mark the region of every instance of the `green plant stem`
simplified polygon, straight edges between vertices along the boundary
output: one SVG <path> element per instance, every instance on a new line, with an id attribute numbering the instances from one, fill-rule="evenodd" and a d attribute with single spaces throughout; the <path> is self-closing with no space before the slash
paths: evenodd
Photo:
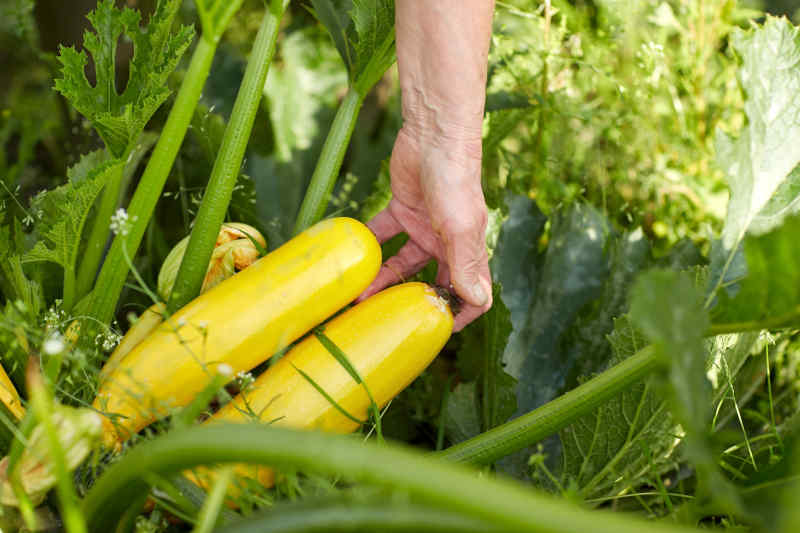
<path id="1" fill-rule="evenodd" d="M 436 453 L 438 457 L 456 462 L 476 464 L 490 464 L 508 455 L 533 444 L 557 432 L 606 402 L 653 371 L 658 365 L 657 353 L 651 345 L 640 350 L 630 357 L 559 397 L 526 414 L 461 443 Z"/>
<path id="2" fill-rule="evenodd" d="M 334 187 L 365 96 L 352 86 L 348 91 L 337 112 L 325 142 L 298 214 L 294 230 L 295 236 L 320 220 L 324 215 Z"/>
<path id="3" fill-rule="evenodd" d="M 142 477 L 150 473 L 167 474 L 210 463 L 243 462 L 294 468 L 331 475 L 344 475 L 349 479 L 404 491 L 415 501 L 425 502 L 430 508 L 444 510 L 489 523 L 509 531 L 562 533 L 592 531 L 596 533 L 669 533 L 696 531 L 690 528 L 644 520 L 603 511 L 591 511 L 541 493 L 510 480 L 480 477 L 473 469 L 436 460 L 417 451 L 395 445 L 372 445 L 350 437 L 251 424 L 225 424 L 221 423 L 172 432 L 134 448 L 118 462 L 110 466 L 97 480 L 84 500 L 83 510 L 92 531 L 107 531 L 124 511 L 131 497 L 148 489 Z"/>
<path id="4" fill-rule="evenodd" d="M 200 293 L 219 230 L 224 220 L 238 176 L 262 95 L 269 66 L 274 54 L 281 19 L 289 0 L 272 0 L 263 17 L 234 106 L 230 120 L 226 128 L 212 172 L 196 217 L 194 226 L 167 305 L 167 312 L 172 314 Z"/>
<path id="5" fill-rule="evenodd" d="M 217 44 L 216 39 L 203 37 L 199 40 L 184 79 L 164 127 L 128 208 L 131 229 L 127 235 L 117 235 L 102 267 L 94 288 L 86 315 L 104 324 L 110 323 L 128 274 L 123 248 L 124 242 L 129 253 L 135 255 L 149 222 L 190 123 L 210 70 Z"/>
<path id="6" fill-rule="evenodd" d="M 78 270 L 76 293 L 77 298 L 83 297 L 90 292 L 110 234 L 110 220 L 118 204 L 125 169 L 125 165 L 121 164 L 115 167 L 115 172 L 109 176 L 103 191 L 101 199 L 88 240 L 87 245 Z"/>
<path id="7" fill-rule="evenodd" d="M 559 431 L 595 409 L 656 369 L 658 364 L 654 349 L 649 345 L 627 359 L 561 396 L 524 415 L 442 451 L 438 455 L 449 460 L 477 464 L 490 464 L 508 455 L 533 444 Z M 746 322 L 735 324 L 716 324 L 711 326 L 705 335 L 712 336 L 764 329 L 771 326 L 786 326 L 786 315 L 775 320 Z"/>
<path id="8" fill-rule="evenodd" d="M 32 407 L 39 422 L 43 425 L 48 443 L 50 459 L 53 465 L 56 478 L 56 490 L 65 530 L 69 533 L 85 533 L 87 530 L 84 518 L 80 511 L 77 495 L 74 488 L 71 474 L 68 468 L 64 450 L 59 439 L 58 432 L 51 418 L 54 402 L 40 376 L 37 376 L 36 381 L 29 379 Z M 39 372 L 38 365 L 34 371 L 29 368 L 28 372 Z"/>
<path id="9" fill-rule="evenodd" d="M 63 280 L 62 303 L 62 307 L 65 309 L 72 309 L 75 302 L 76 292 L 76 278 L 74 269 L 70 268 L 64 268 Z"/>
<path id="10" fill-rule="evenodd" d="M 374 531 L 406 533 L 410 531 L 418 532 L 453 533 L 489 533 L 503 531 L 485 522 L 467 518 L 457 514 L 435 510 L 419 505 L 412 504 L 402 505 L 386 505 L 386 503 L 344 503 L 336 501 L 313 506 L 285 506 L 272 508 L 266 513 L 226 525 L 223 531 L 227 533 L 306 533 L 366 531 Z"/>
<path id="11" fill-rule="evenodd" d="M 726 323 L 712 324 L 709 328 L 707 335 L 712 336 L 724 334 L 728 334 L 739 333 L 747 331 L 755 331 L 767 329 L 777 329 L 786 327 L 795 326 L 800 322 L 800 306 L 786 313 L 779 315 L 771 316 L 761 320 L 754 320 L 735 323 Z"/>
<path id="12" fill-rule="evenodd" d="M 230 466 L 217 470 L 216 479 L 211 490 L 208 495 L 200 512 L 193 533 L 210 533 L 214 527 L 219 516 L 221 508 L 223 504 L 227 489 L 233 477 L 233 467 Z"/>
<path id="13" fill-rule="evenodd" d="M 25 449 L 28 445 L 28 438 L 36 424 L 36 415 L 33 409 L 28 409 L 25 414 L 24 418 L 19 422 L 17 429 L 15 438 L 11 445 L 8 455 L 8 462 L 6 466 L 6 471 L 10 473 L 10 478 L 13 491 L 19 502 L 19 508 L 26 526 L 31 530 L 35 530 L 36 522 L 35 509 L 30 499 L 25 492 L 21 482 L 20 473 L 17 465 Z"/>

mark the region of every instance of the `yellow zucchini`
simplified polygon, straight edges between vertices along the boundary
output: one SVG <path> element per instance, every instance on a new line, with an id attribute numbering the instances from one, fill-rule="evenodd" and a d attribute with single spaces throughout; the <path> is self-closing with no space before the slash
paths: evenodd
<path id="1" fill-rule="evenodd" d="M 444 346 L 452 332 L 453 320 L 448 304 L 429 285 L 413 282 L 391 287 L 354 306 L 332 320 L 325 326 L 324 334 L 341 349 L 368 387 L 378 407 L 383 407 L 422 373 Z M 288 427 L 347 433 L 357 430 L 358 424 L 338 411 L 297 369 L 301 370 L 319 386 L 348 413 L 361 420 L 366 420 L 370 402 L 364 386 L 358 384 L 316 337 L 311 335 L 295 346 L 280 360 L 266 371 L 244 392 L 236 397 L 205 423 L 252 421 L 254 413 L 262 422 Z M 272 485 L 272 472 L 269 468 L 241 465 L 236 470 L 241 474 L 254 477 L 266 485 Z"/>
<path id="2" fill-rule="evenodd" d="M 114 422 L 106 418 L 106 445 L 115 445 L 117 440 L 123 440 L 174 408 L 187 405 L 218 373 L 233 373 L 249 370 L 295 340 L 358 296 L 375 277 L 381 263 L 380 247 L 371 231 L 358 221 L 347 218 L 334 218 L 318 223 L 242 271 L 198 297 L 174 314 L 123 358 L 101 383 L 94 407 L 110 415 L 119 415 Z"/>
<path id="3" fill-rule="evenodd" d="M 222 224 L 201 290 L 201 294 L 230 277 L 235 273 L 248 267 L 258 259 L 259 252 L 254 243 L 262 247 L 266 247 L 266 241 L 258 230 L 246 224 L 234 222 Z M 101 370 L 99 380 L 104 380 L 110 372 L 118 366 L 124 357 L 162 323 L 166 310 L 166 305 L 162 302 L 157 302 L 144 311 L 135 323 L 131 326 Z M 174 246 L 163 262 L 158 277 L 158 292 L 162 299 L 168 300 L 189 240 L 188 235 Z"/>
<path id="4" fill-rule="evenodd" d="M 0 366 L 0 400 L 12 414 L 19 420 L 24 419 L 25 411 L 22 406 L 20 398 L 13 384 L 2 366 Z"/>
<path id="5" fill-rule="evenodd" d="M 130 352 L 152 332 L 156 328 L 163 322 L 163 317 L 166 312 L 166 305 L 162 302 L 158 302 L 147 309 L 140 315 L 138 319 L 130 328 L 121 340 L 119 344 L 101 369 L 99 376 L 100 381 L 105 380 L 112 371 L 117 368 L 125 356 Z"/>

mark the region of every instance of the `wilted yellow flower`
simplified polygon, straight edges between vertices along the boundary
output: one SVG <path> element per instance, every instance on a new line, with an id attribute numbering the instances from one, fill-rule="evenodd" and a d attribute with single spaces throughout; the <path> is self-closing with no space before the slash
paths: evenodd
<path id="1" fill-rule="evenodd" d="M 75 408 L 59 405 L 51 415 L 64 453 L 68 469 L 73 470 L 86 458 L 100 438 L 102 430 L 101 416 L 93 410 L 82 408 Z M 34 428 L 29 437 L 27 445 L 16 466 L 23 489 L 34 505 L 41 504 L 47 493 L 56 483 L 55 468 L 51 457 L 44 426 L 40 423 Z M 17 507 L 19 503 L 12 487 L 7 470 L 9 457 L 5 456 L 0 462 L 0 504 Z"/>

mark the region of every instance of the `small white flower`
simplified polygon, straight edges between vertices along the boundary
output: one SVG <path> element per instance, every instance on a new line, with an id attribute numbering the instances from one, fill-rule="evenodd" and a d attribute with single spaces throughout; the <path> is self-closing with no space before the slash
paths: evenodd
<path id="1" fill-rule="evenodd" d="M 250 387 L 254 383 L 255 379 L 250 372 L 240 371 L 236 373 L 235 378 L 239 385 L 240 389 L 244 390 Z"/>
<path id="2" fill-rule="evenodd" d="M 62 352 L 65 348 L 65 344 L 63 339 L 60 333 L 53 333 L 43 342 L 42 349 L 45 354 L 50 355 L 56 355 Z"/>
<path id="3" fill-rule="evenodd" d="M 110 351 L 114 349 L 118 345 L 122 338 L 122 336 L 118 334 L 113 332 L 109 332 L 104 338 L 102 344 L 102 348 L 106 351 Z"/>
<path id="4" fill-rule="evenodd" d="M 111 231 L 116 235 L 120 235 L 127 236 L 131 228 L 131 225 L 128 213 L 124 208 L 119 208 L 111 218 L 110 227 Z"/>
<path id="5" fill-rule="evenodd" d="M 229 364 L 225 363 L 221 363 L 217 368 L 218 369 L 218 373 L 225 376 L 229 376 L 233 375 L 233 369 Z"/>

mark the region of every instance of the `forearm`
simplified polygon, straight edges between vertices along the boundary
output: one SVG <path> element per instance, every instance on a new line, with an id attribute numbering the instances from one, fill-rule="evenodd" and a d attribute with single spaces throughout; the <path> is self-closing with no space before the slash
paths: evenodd
<path id="1" fill-rule="evenodd" d="M 428 142 L 469 141 L 480 142 L 484 107 L 488 49 L 490 40 L 494 0 L 396 0 L 396 33 L 398 64 L 402 97 L 404 127 L 410 128 Z"/>

